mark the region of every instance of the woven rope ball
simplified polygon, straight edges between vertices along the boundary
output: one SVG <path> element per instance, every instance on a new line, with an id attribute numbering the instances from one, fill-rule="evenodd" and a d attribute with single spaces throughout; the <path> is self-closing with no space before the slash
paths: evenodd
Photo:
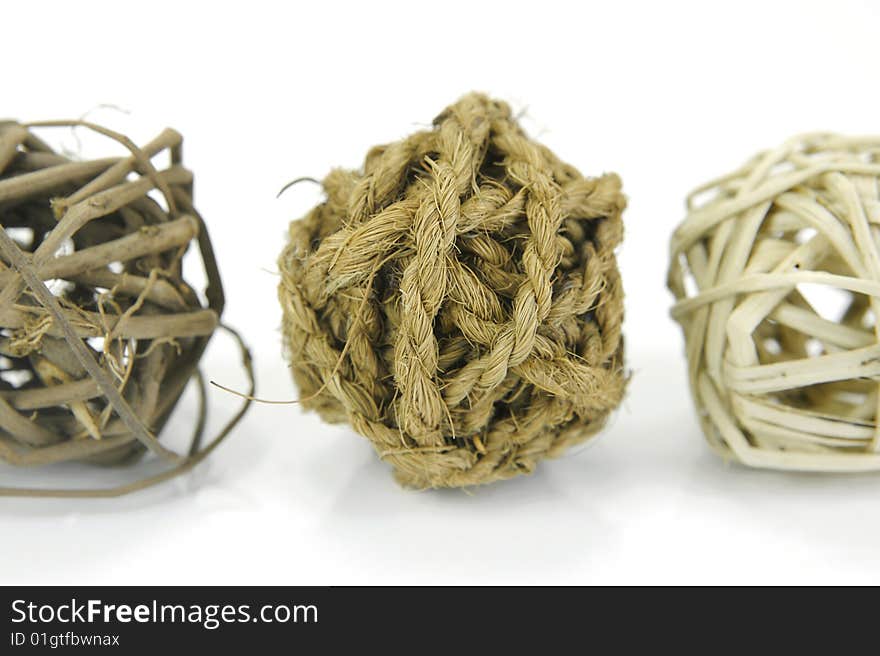
<path id="1" fill-rule="evenodd" d="M 113 495 L 155 483 L 192 465 L 205 451 L 200 449 L 201 420 L 189 452 L 180 456 L 161 445 L 157 437 L 191 377 L 223 310 L 223 293 L 204 222 L 192 205 L 192 174 L 181 165 L 182 136 L 170 129 L 140 149 L 113 131 L 80 121 L 23 125 L 9 121 L 0 123 L 0 335 L 0 459 L 12 465 L 33 466 L 69 461 L 122 465 L 151 450 L 168 463 L 166 471 L 116 489 L 0 489 L 5 494 Z M 52 149 L 37 133 L 49 127 L 90 129 L 115 141 L 122 155 L 92 160 L 75 160 Z M 184 276 L 183 255 L 191 247 L 202 254 L 208 285 L 204 302 Z M 153 157 L 164 161 L 154 167 Z"/>
<path id="2" fill-rule="evenodd" d="M 345 421 L 369 439 L 403 485 L 419 488 L 475 485 L 531 472 L 538 462 L 594 435 L 621 400 L 625 385 L 621 331 L 622 289 L 613 251 L 622 239 L 621 214 L 625 203 L 616 174 L 587 179 L 523 132 L 506 104 L 472 93 L 442 112 L 429 128 L 398 142 L 371 149 L 361 171 L 335 170 L 322 182 L 327 199 L 289 227 L 289 242 L 280 258 L 283 327 L 287 354 L 304 403 L 332 422 Z"/>
<path id="3" fill-rule="evenodd" d="M 672 238 L 669 284 L 678 300 L 672 312 L 684 330 L 691 388 L 705 434 L 713 447 L 726 456 L 755 467 L 823 471 L 880 470 L 880 424 L 877 417 L 880 394 L 880 327 L 877 323 L 880 294 L 880 140 L 821 134 L 798 137 L 759 155 L 738 170 L 697 190 L 689 201 L 689 214 Z"/>

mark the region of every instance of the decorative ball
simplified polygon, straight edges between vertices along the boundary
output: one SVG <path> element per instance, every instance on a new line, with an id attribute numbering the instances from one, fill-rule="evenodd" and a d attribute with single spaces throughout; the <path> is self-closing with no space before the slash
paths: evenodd
<path id="1" fill-rule="evenodd" d="M 120 135 L 85 122 L 57 122 L 26 125 L 0 122 L 0 335 L 0 459 L 13 465 L 33 466 L 72 460 L 121 465 L 151 450 L 179 469 L 188 466 L 198 451 L 199 431 L 189 454 L 179 457 L 156 439 L 191 377 L 223 310 L 223 293 L 204 223 L 192 204 L 192 174 L 181 165 L 181 135 L 169 129 L 141 149 Z M 35 134 L 45 127 L 85 127 L 120 142 L 124 156 L 82 161 L 57 153 Z M 193 245 L 203 255 L 208 283 L 205 303 L 184 277 L 183 255 Z M 69 495 L 98 495 L 124 492 L 167 477 L 168 472 L 113 490 L 67 490 Z M 65 494 L 64 490 L 3 490 L 7 494 Z M 170 157 L 169 167 L 159 170 L 150 161 L 156 156 Z"/>
<path id="2" fill-rule="evenodd" d="M 538 462 L 594 435 L 621 400 L 625 385 L 621 328 L 624 298 L 613 252 L 622 239 L 621 214 L 625 203 L 616 174 L 588 179 L 524 133 L 506 104 L 472 93 L 442 112 L 429 128 L 398 142 L 371 149 L 360 171 L 334 170 L 323 181 L 326 200 L 290 226 L 289 241 L 280 258 L 284 338 L 293 373 L 306 407 L 316 409 L 328 422 L 345 421 L 372 443 L 380 457 L 391 464 L 400 483 L 417 488 L 476 485 L 533 471 Z"/>
<path id="3" fill-rule="evenodd" d="M 880 292 L 880 140 L 819 134 L 794 138 L 775 149 L 758 155 L 743 167 L 697 190 L 688 201 L 689 215 L 672 236 L 669 285 L 678 300 L 671 312 L 684 329 L 691 390 L 708 443 L 723 455 L 754 467 L 822 471 L 859 471 L 880 469 L 880 426 L 877 422 L 880 372 L 880 342 L 877 322 Z"/>

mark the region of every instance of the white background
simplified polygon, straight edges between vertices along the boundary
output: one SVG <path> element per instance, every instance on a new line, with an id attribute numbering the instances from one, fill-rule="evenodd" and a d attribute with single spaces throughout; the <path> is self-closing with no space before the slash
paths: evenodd
<path id="1" fill-rule="evenodd" d="M 105 501 L 0 500 L 0 583 L 352 584 L 357 583 L 880 583 L 880 474 L 847 477 L 759 472 L 724 464 L 708 450 L 696 424 L 686 385 L 681 334 L 667 314 L 671 298 L 665 287 L 668 236 L 683 214 L 683 197 L 693 187 L 796 132 L 820 129 L 866 134 L 878 131 L 878 8 L 869 2 L 533 2 L 194 3 L 153 1 L 136 6 L 117 2 L 13 2 L 4 8 L 0 46 L 0 114 L 28 120 L 90 116 L 143 142 L 169 124 L 184 132 L 186 164 L 196 173 L 197 204 L 210 226 L 229 298 L 227 320 L 244 331 L 257 359 L 260 394 L 274 399 L 297 396 L 281 356 L 275 266 L 287 223 L 320 199 L 317 187 L 301 185 L 277 201 L 274 194 L 289 178 L 322 176 L 333 166 L 359 167 L 367 148 L 411 133 L 468 90 L 484 90 L 526 110 L 525 127 L 586 174 L 618 171 L 630 200 L 621 259 L 627 297 L 626 340 L 633 377 L 627 400 L 601 438 L 575 454 L 543 464 L 536 474 L 472 491 L 407 492 L 398 488 L 366 442 L 344 427 L 328 426 L 294 406 L 256 406 L 229 442 L 191 476 L 130 497 Z M 85 475 L 101 481 L 125 474 L 64 467 L 26 473 L 0 467 L 2 482 L 53 486 Z M 204 365 L 211 379 L 242 387 L 233 347 L 218 337 Z M 165 437 L 173 442 L 187 430 L 194 406 L 188 396 Z M 214 390 L 219 418 L 236 400 Z M 130 113 L 94 108 L 112 102 Z M 70 133 L 53 135 L 70 146 Z"/>

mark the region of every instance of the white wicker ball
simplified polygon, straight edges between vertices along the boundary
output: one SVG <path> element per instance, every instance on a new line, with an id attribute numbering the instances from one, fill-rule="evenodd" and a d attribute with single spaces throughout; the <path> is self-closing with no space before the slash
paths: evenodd
<path id="1" fill-rule="evenodd" d="M 688 215 L 673 235 L 668 283 L 677 300 L 671 312 L 684 331 L 692 395 L 708 442 L 723 455 L 754 467 L 816 471 L 880 471 L 880 327 L 877 323 L 880 293 L 880 137 L 856 138 L 827 134 L 799 136 L 750 160 L 745 166 L 696 190 L 688 199 Z"/>

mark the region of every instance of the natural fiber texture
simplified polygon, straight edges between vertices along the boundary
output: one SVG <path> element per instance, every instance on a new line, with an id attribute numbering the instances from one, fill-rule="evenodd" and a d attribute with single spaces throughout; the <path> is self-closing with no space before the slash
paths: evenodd
<path id="1" fill-rule="evenodd" d="M 322 182 L 328 199 L 290 227 L 290 240 L 280 259 L 285 343 L 304 404 L 331 421 L 348 420 L 394 468 L 401 483 L 418 488 L 475 485 L 532 471 L 540 459 L 557 454 L 597 432 L 623 395 L 622 291 L 613 251 L 622 238 L 621 213 L 625 204 L 617 175 L 587 179 L 523 133 L 506 104 L 473 93 L 442 112 L 431 129 L 368 152 L 363 171 L 335 170 Z"/>
<path id="2" fill-rule="evenodd" d="M 171 469 L 119 488 L 62 490 L 0 488 L 0 494 L 30 495 L 111 496 L 164 480 L 193 466 L 218 443 L 201 449 L 204 422 L 204 389 L 196 367 L 224 308 L 223 292 L 205 224 L 192 205 L 192 174 L 181 166 L 181 136 L 168 129 L 140 150 L 123 135 L 80 121 L 34 124 L 0 123 L 0 321 L 0 459 L 14 465 L 33 466 L 74 460 L 108 464 L 128 463 L 149 449 L 172 464 Z M 77 162 L 55 152 L 35 134 L 36 127 L 87 127 L 126 146 L 129 156 Z M 161 430 L 187 384 L 196 375 L 203 403 L 190 451 L 180 456 L 160 444 L 155 435 Z M 206 307 L 184 278 L 182 258 L 190 244 L 198 244 L 208 280 Z M 160 171 L 151 164 L 152 157 L 170 154 L 170 167 Z"/>
<path id="3" fill-rule="evenodd" d="M 756 467 L 805 470 L 856 471 L 880 469 L 880 425 L 877 421 L 880 361 L 877 318 L 880 284 L 880 138 L 852 138 L 823 134 L 794 138 L 775 150 L 760 154 L 742 168 L 695 191 L 689 201 L 689 214 L 672 239 L 669 285 L 678 300 L 672 312 L 684 329 L 692 392 L 709 442 L 721 453 Z"/>

